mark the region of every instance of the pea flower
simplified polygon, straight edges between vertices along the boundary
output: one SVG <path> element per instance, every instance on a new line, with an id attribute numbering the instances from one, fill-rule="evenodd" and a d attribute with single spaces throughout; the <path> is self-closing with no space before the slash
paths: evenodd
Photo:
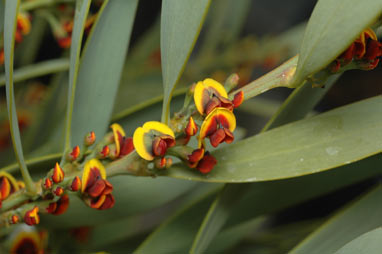
<path id="1" fill-rule="evenodd" d="M 222 107 L 226 108 L 231 111 L 236 108 L 242 103 L 243 99 L 243 93 L 242 91 L 236 94 L 234 99 L 232 101 L 228 99 L 228 95 L 223 85 L 212 79 L 208 78 L 203 81 L 199 81 L 196 85 L 194 91 L 194 99 L 195 105 L 198 111 L 202 115 L 207 115 L 211 112 L 218 107 Z"/>
<path id="2" fill-rule="evenodd" d="M 229 144 L 234 140 L 233 132 L 236 127 L 236 119 L 233 113 L 229 110 L 225 108 L 220 107 L 214 109 L 205 119 L 201 127 L 199 137 L 199 147 L 203 143 L 204 138 L 208 137 L 212 146 L 217 147 L 220 143 L 225 142 Z"/>
<path id="3" fill-rule="evenodd" d="M 146 160 L 150 161 L 157 157 L 163 157 L 166 153 L 167 149 L 175 145 L 175 136 L 173 131 L 166 125 L 162 123 L 155 121 L 150 121 L 145 123 L 142 127 L 138 127 L 135 131 L 133 136 L 133 140 L 134 146 L 139 156 Z"/>
<path id="4" fill-rule="evenodd" d="M 40 220 L 39 213 L 38 215 L 39 209 L 36 205 L 35 207 L 30 210 L 27 211 L 24 216 L 24 221 L 27 225 L 31 226 L 34 225 L 39 224 Z"/>
<path id="5" fill-rule="evenodd" d="M 126 135 L 123 129 L 119 124 L 115 123 L 111 125 L 111 127 L 113 132 L 114 140 L 116 148 L 116 152 L 115 156 L 116 158 L 125 156 L 132 152 L 134 150 L 133 139 L 130 137 L 126 137 Z M 105 153 L 106 155 L 106 151 L 102 151 L 104 155 Z"/>
<path id="6" fill-rule="evenodd" d="M 57 202 L 53 202 L 49 204 L 48 208 L 45 210 L 49 213 L 55 215 L 60 215 L 66 212 L 66 211 L 69 206 L 69 196 L 66 194 L 64 194 Z"/>
<path id="7" fill-rule="evenodd" d="M 87 161 L 85 165 L 82 177 L 82 181 L 81 192 L 83 193 L 86 203 L 92 208 L 102 210 L 114 207 L 115 200 L 112 194 L 113 187 L 111 183 L 106 180 L 106 171 L 102 163 L 97 159 L 92 159 Z"/>

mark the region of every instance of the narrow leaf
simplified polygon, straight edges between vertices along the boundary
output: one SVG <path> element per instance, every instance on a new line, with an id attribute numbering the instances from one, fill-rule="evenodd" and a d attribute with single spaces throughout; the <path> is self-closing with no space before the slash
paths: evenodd
<path id="1" fill-rule="evenodd" d="M 65 138 L 65 143 L 64 154 L 65 156 L 65 151 L 69 150 L 71 146 L 71 135 L 72 119 L 77 79 L 80 61 L 80 54 L 85 23 L 89 11 L 91 0 L 80 0 L 76 2 L 74 21 L 74 26 L 71 41 L 70 55 L 69 78 L 68 96 L 67 109 L 66 121 Z"/>
<path id="2" fill-rule="evenodd" d="M 138 0 L 114 0 L 108 2 L 93 30 L 92 34 L 81 59 L 81 64 L 78 76 L 78 84 L 74 104 L 75 111 L 73 113 L 72 128 L 73 130 L 71 138 L 73 145 L 81 145 L 84 135 L 90 131 L 95 131 L 97 137 L 102 137 L 107 130 L 113 107 L 113 103 L 117 92 L 122 70 L 128 47 L 136 9 Z"/>
<path id="3" fill-rule="evenodd" d="M 354 203 L 350 206 L 345 208 L 330 219 L 316 231 L 306 238 L 303 242 L 290 252 L 290 254 L 298 254 L 307 253 L 311 254 L 334 253 L 344 245 L 362 234 L 371 230 L 382 226 L 381 214 L 382 212 L 382 204 L 380 201 L 382 198 L 382 187 L 378 186 L 373 190 Z"/>
<path id="4" fill-rule="evenodd" d="M 373 254 L 380 254 L 382 247 L 382 229 L 381 227 L 374 230 L 368 232 L 355 239 L 348 243 L 336 252 L 334 253 L 337 254 L 358 254 L 362 253 Z"/>
<path id="5" fill-rule="evenodd" d="M 6 93 L 8 114 L 10 125 L 11 136 L 16 158 L 18 163 L 24 180 L 26 185 L 27 190 L 32 193 L 36 192 L 36 188 L 26 166 L 24 159 L 23 152 L 18 123 L 18 119 L 17 115 L 14 94 L 13 66 L 14 56 L 14 49 L 16 25 L 17 16 L 20 0 L 6 0 L 5 4 L 4 31 L 4 47 L 5 61 Z"/>
<path id="6" fill-rule="evenodd" d="M 381 13 L 382 9 L 382 1 L 378 0 L 366 0 L 362 1 L 356 0 L 319 0 L 315 7 L 308 23 L 300 51 L 300 55 L 296 73 L 295 81 L 299 83 L 309 76 L 323 69 L 339 55 L 359 36 L 362 31 L 373 23 Z M 348 29 L 343 29 L 345 24 Z"/>
<path id="7" fill-rule="evenodd" d="M 382 124 L 382 95 L 373 98 L 342 107 L 311 118 L 286 125 L 244 140 L 227 147 L 220 149 L 213 153 L 219 164 L 207 175 L 203 175 L 182 165 L 175 166 L 173 170 L 164 172 L 164 175 L 182 179 L 212 182 L 247 182 L 266 181 L 300 176 L 314 173 L 333 168 L 365 158 L 378 153 L 382 151 L 382 144 L 376 140 L 382 140 L 382 134 L 379 128 Z"/>
<path id="8" fill-rule="evenodd" d="M 210 3 L 210 0 L 196 0 L 192 1 L 186 0 L 164 0 L 162 3 L 161 26 L 161 54 L 164 94 L 164 98 L 162 110 L 162 122 L 168 123 L 170 111 L 170 103 L 173 91 L 183 71 L 199 34 L 202 24 Z"/>

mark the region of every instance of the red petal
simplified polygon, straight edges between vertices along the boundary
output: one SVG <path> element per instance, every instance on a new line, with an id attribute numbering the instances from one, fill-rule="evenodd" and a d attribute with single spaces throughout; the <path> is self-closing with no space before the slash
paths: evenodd
<path id="1" fill-rule="evenodd" d="M 130 153 L 134 150 L 133 139 L 131 137 L 127 138 L 124 137 L 121 143 L 120 155 L 119 156 L 121 157 Z"/>
<path id="2" fill-rule="evenodd" d="M 226 135 L 224 130 L 220 128 L 221 129 L 219 129 L 211 135 L 209 136 L 211 145 L 214 147 L 216 147 L 225 140 L 225 137 Z"/>
<path id="3" fill-rule="evenodd" d="M 229 144 L 233 142 L 234 138 L 234 135 L 233 134 L 229 129 L 225 128 L 224 127 L 225 137 L 224 141 Z"/>
<path id="4" fill-rule="evenodd" d="M 166 141 L 162 139 L 159 137 L 155 137 L 153 143 L 153 153 L 155 156 L 159 156 L 161 157 L 165 155 L 167 149 L 167 145 Z"/>
<path id="5" fill-rule="evenodd" d="M 88 188 L 86 192 L 92 197 L 97 197 L 101 195 L 104 190 L 106 186 L 104 180 L 102 179 L 98 179 L 93 185 Z"/>
<path id="6" fill-rule="evenodd" d="M 108 209 L 113 207 L 115 203 L 115 200 L 112 194 L 108 194 L 110 195 L 107 195 L 102 205 L 97 209 L 102 210 Z"/>
<path id="7" fill-rule="evenodd" d="M 236 108 L 240 106 L 244 100 L 244 95 L 243 91 L 239 91 L 241 92 L 236 93 L 232 102 L 233 102 L 234 108 Z"/>
<path id="8" fill-rule="evenodd" d="M 366 54 L 365 52 L 364 58 L 371 61 L 382 55 L 382 45 L 378 41 L 370 40 L 367 45 Z"/>
<path id="9" fill-rule="evenodd" d="M 210 172 L 216 164 L 217 162 L 215 158 L 207 152 L 203 158 L 198 164 L 197 168 L 201 173 L 205 174 Z"/>

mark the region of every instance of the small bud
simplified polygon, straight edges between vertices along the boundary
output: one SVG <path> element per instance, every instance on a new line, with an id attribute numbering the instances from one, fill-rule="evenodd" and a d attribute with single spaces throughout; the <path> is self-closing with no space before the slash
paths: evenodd
<path id="1" fill-rule="evenodd" d="M 96 132 L 92 131 L 86 135 L 84 141 L 85 146 L 90 146 L 94 144 L 96 139 L 95 133 Z"/>
<path id="2" fill-rule="evenodd" d="M 63 188 L 59 186 L 60 187 L 58 187 L 53 191 L 56 196 L 60 196 L 64 193 L 64 189 Z"/>
<path id="3" fill-rule="evenodd" d="M 71 161 L 75 161 L 79 156 L 80 154 L 80 150 L 79 146 L 75 146 L 70 153 L 67 154 L 67 160 Z"/>
<path id="4" fill-rule="evenodd" d="M 240 106 L 244 100 L 244 95 L 243 91 L 241 91 L 237 93 L 234 96 L 234 98 L 232 102 L 233 102 L 234 108 L 236 108 Z"/>
<path id="5" fill-rule="evenodd" d="M 196 168 L 202 173 L 205 174 L 209 173 L 213 168 L 216 165 L 217 161 L 214 157 L 207 152 L 206 152 L 203 158 L 201 159 Z"/>
<path id="6" fill-rule="evenodd" d="M 26 212 L 24 216 L 24 221 L 27 225 L 31 225 L 30 226 L 39 224 L 40 220 L 38 213 L 39 211 L 39 209 L 36 205 L 34 208 Z"/>
<path id="7" fill-rule="evenodd" d="M 64 177 L 64 172 L 58 163 L 56 163 L 56 164 L 53 171 L 52 179 L 54 183 L 59 183 L 63 181 Z"/>
<path id="8" fill-rule="evenodd" d="M 106 158 L 108 157 L 110 153 L 110 149 L 108 145 L 105 145 L 102 150 L 99 154 L 99 158 L 102 159 Z"/>
<path id="9" fill-rule="evenodd" d="M 43 184 L 43 186 L 45 189 L 49 189 L 52 188 L 53 183 L 52 182 L 49 178 L 46 178 Z"/>
<path id="10" fill-rule="evenodd" d="M 71 42 L 71 38 L 70 36 L 66 36 L 68 37 L 57 38 L 57 42 L 60 47 L 64 49 L 66 49 L 70 48 Z"/>
<path id="11" fill-rule="evenodd" d="M 18 184 L 19 189 L 24 189 L 25 187 L 25 183 L 22 181 L 17 181 L 17 186 Z"/>
<path id="12" fill-rule="evenodd" d="M 193 118 L 191 117 L 190 117 L 187 125 L 185 129 L 185 134 L 186 132 L 187 136 L 193 136 L 197 133 L 198 129 L 198 127 L 195 122 Z"/>
<path id="13" fill-rule="evenodd" d="M 228 90 L 228 92 L 234 89 L 239 83 L 239 78 L 238 74 L 234 73 L 230 75 L 226 80 L 224 86 L 227 92 Z"/>
<path id="14" fill-rule="evenodd" d="M 10 219 L 10 224 L 17 224 L 20 220 L 19 216 L 15 214 L 11 216 Z"/>
<path id="15" fill-rule="evenodd" d="M 71 186 L 71 190 L 76 192 L 77 191 L 81 189 L 81 181 L 79 177 L 77 175 L 73 180 Z"/>

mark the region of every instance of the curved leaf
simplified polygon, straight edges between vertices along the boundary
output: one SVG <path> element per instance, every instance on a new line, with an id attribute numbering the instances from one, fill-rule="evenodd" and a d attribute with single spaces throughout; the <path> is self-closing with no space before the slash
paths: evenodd
<path id="1" fill-rule="evenodd" d="M 382 211 L 382 204 L 380 201 L 382 198 L 382 189 L 380 185 L 354 203 L 336 214 L 317 230 L 309 236 L 294 249 L 289 254 L 303 254 L 307 253 L 311 254 L 334 253 L 344 245 L 364 233 L 381 226 L 382 222 L 380 215 Z"/>
<path id="2" fill-rule="evenodd" d="M 382 246 L 382 229 L 381 227 L 374 230 L 368 232 L 355 239 L 348 243 L 336 252 L 334 253 L 337 254 L 363 254 L 361 253 L 368 254 L 378 254 L 381 252 Z"/>
<path id="3" fill-rule="evenodd" d="M 210 0 L 195 0 L 191 1 L 187 0 L 177 0 L 175 1 L 167 0 L 162 1 L 161 28 L 161 56 L 163 80 L 164 92 L 164 96 L 161 121 L 167 123 L 170 112 L 170 102 L 174 88 L 182 73 L 196 41 L 209 6 Z"/>
<path id="4" fill-rule="evenodd" d="M 4 20 L 4 52 L 5 62 L 6 92 L 8 114 L 10 125 L 11 136 L 16 159 L 18 163 L 24 180 L 28 191 L 34 193 L 36 188 L 25 164 L 19 128 L 14 95 L 13 67 L 14 55 L 14 51 L 15 35 L 17 20 L 17 16 L 20 0 L 6 0 L 5 3 L 5 7 L 4 11 L 5 15 Z"/>
<path id="5" fill-rule="evenodd" d="M 296 83 L 300 83 L 306 78 L 324 68 L 346 49 L 359 35 L 362 31 L 373 23 L 381 13 L 382 9 L 382 1 L 378 0 L 366 0 L 362 1 L 356 0 L 319 0 L 315 7 L 308 23 L 300 51 L 300 55 L 295 78 Z M 344 28 L 343 24 L 346 24 L 346 28 Z"/>
<path id="6" fill-rule="evenodd" d="M 138 1 L 139 0 L 114 0 L 107 3 L 99 19 L 96 23 L 93 31 L 82 57 L 78 78 L 78 83 L 74 105 L 75 110 L 73 114 L 72 126 L 73 130 L 72 137 L 72 144 L 81 145 L 84 135 L 90 131 L 94 131 L 98 137 L 102 137 L 107 130 L 113 107 L 119 83 L 124 62 L 128 47 Z"/>
<path id="7" fill-rule="evenodd" d="M 71 40 L 70 55 L 69 78 L 68 95 L 67 110 L 65 132 L 65 144 L 63 156 L 65 156 L 65 152 L 70 149 L 71 145 L 71 141 L 72 119 L 74 104 L 75 95 L 77 80 L 78 73 L 80 62 L 80 54 L 85 23 L 89 11 L 91 0 L 78 0 L 76 3 L 74 20 L 74 24 L 72 36 Z"/>
<path id="8" fill-rule="evenodd" d="M 365 158 L 382 151 L 382 143 L 376 141 L 382 140 L 382 134 L 379 128 L 382 124 L 382 95 L 373 98 L 336 109 L 320 115 L 283 126 L 236 143 L 228 147 L 220 149 L 213 153 L 217 159 L 218 163 L 212 172 L 207 175 L 203 175 L 181 165 L 175 166 L 173 170 L 165 171 L 163 175 L 181 179 L 211 182 L 248 182 L 267 181 L 295 177 L 318 172 L 333 168 Z"/>

